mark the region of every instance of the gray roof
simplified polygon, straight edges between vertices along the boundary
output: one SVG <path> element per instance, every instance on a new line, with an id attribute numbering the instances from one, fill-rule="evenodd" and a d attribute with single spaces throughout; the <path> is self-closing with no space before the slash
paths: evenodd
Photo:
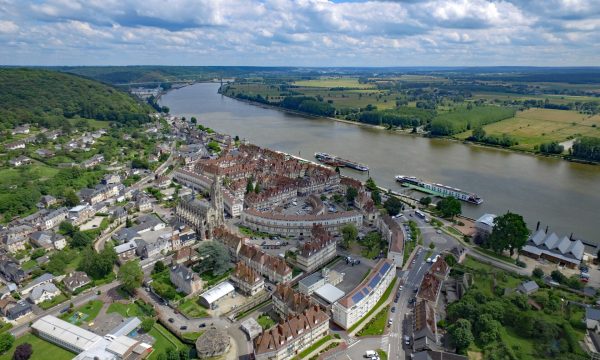
<path id="1" fill-rule="evenodd" d="M 494 214 L 488 214 L 486 213 L 476 220 L 476 222 L 485 224 L 491 227 L 493 227 L 494 223 L 494 219 L 498 216 Z"/>
<path id="2" fill-rule="evenodd" d="M 24 291 L 32 289 L 44 282 L 52 281 L 54 279 L 54 275 L 53 275 L 49 273 L 44 273 L 36 278 L 27 285 L 20 291 Z"/>
<path id="3" fill-rule="evenodd" d="M 586 320 L 593 320 L 600 321 L 600 309 L 590 307 L 586 307 L 586 309 L 585 316 Z"/>
<path id="4" fill-rule="evenodd" d="M 539 255 L 544 252 L 545 252 L 549 255 L 557 257 L 569 262 L 578 263 L 583 259 L 584 250 L 585 250 L 583 243 L 579 240 L 572 240 L 565 236 L 561 239 L 554 233 L 547 235 L 544 230 L 539 230 L 529 239 L 528 243 L 524 248 L 524 250 Z M 537 246 L 537 250 L 532 248 Z"/>
<path id="5" fill-rule="evenodd" d="M 130 317 L 122 320 L 124 321 L 116 327 L 112 330 L 111 330 L 110 334 L 116 337 L 122 336 L 126 336 L 134 330 L 141 324 L 141 320 L 139 318 L 135 317 Z"/>
<path id="6" fill-rule="evenodd" d="M 48 292 L 55 293 L 59 291 L 57 287 L 52 283 L 47 283 L 36 287 L 31 291 L 30 298 L 33 301 L 40 299 L 44 292 Z"/>
<path id="7" fill-rule="evenodd" d="M 130 250 L 135 249 L 137 248 L 137 244 L 135 240 L 130 240 L 130 241 L 117 246 L 114 249 L 116 253 L 116 254 L 120 254 Z"/>
<path id="8" fill-rule="evenodd" d="M 133 239 L 139 238 L 140 235 L 139 235 L 138 231 L 133 228 L 124 228 L 119 230 L 114 234 L 112 235 L 113 239 L 114 239 L 122 243 L 128 242 Z"/>
<path id="9" fill-rule="evenodd" d="M 526 293 L 531 293 L 529 292 L 537 291 L 539 288 L 538 284 L 534 281 L 532 280 L 530 281 L 524 282 L 518 287 L 521 289 Z"/>
<path id="10" fill-rule="evenodd" d="M 303 285 L 304 286 L 309 287 L 322 280 L 323 278 L 320 272 L 316 272 L 318 273 L 314 273 L 302 279 L 299 283 Z"/>
<path id="11" fill-rule="evenodd" d="M 343 291 L 332 285 L 328 283 L 315 290 L 315 294 L 327 301 L 329 304 L 333 303 L 343 297 L 345 294 Z"/>

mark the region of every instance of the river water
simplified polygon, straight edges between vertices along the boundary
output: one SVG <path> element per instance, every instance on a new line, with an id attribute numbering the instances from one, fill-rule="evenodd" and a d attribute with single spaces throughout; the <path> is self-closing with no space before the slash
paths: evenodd
<path id="1" fill-rule="evenodd" d="M 600 242 L 598 228 L 600 224 L 600 166 L 573 163 L 558 159 L 543 158 L 496 149 L 471 146 L 456 142 L 390 133 L 386 131 L 323 119 L 311 118 L 253 105 L 225 97 L 217 93 L 219 83 L 200 83 L 172 91 L 162 96 L 161 104 L 169 107 L 172 114 L 189 117 L 195 116 L 200 124 L 211 127 L 217 131 L 244 138 L 255 144 L 296 155 L 312 160 L 315 152 L 326 152 L 366 164 L 370 167 L 370 174 L 378 185 L 400 191 L 404 189 L 393 179 L 396 174 L 411 175 L 476 193 L 485 200 L 480 206 L 463 203 L 463 214 L 475 218 L 485 213 L 502 214 L 509 210 L 523 215 L 530 228 L 534 229 L 538 220 L 560 236 L 574 233 L 575 237 L 594 243 Z M 365 180 L 368 175 L 352 170 L 343 170 L 344 174 Z"/>

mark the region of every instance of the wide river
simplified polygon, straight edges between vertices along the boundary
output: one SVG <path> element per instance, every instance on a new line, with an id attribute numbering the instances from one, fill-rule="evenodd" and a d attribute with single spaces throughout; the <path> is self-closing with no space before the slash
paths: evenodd
<path id="1" fill-rule="evenodd" d="M 396 174 L 411 175 L 476 193 L 484 199 L 484 204 L 477 206 L 463 203 L 463 214 L 475 218 L 485 213 L 502 214 L 509 210 L 523 215 L 530 228 L 534 229 L 538 220 L 562 237 L 571 233 L 587 242 L 600 243 L 600 166 L 584 165 L 557 159 L 543 158 L 495 149 L 478 147 L 440 139 L 432 139 L 400 134 L 324 119 L 310 118 L 273 109 L 256 106 L 225 97 L 217 93 L 219 83 L 200 83 L 168 92 L 162 97 L 161 104 L 169 107 L 172 114 L 189 117 L 196 116 L 199 123 L 220 132 L 245 138 L 255 144 L 296 155 L 312 160 L 315 152 L 326 152 L 366 164 L 370 167 L 370 174 L 380 186 L 400 190 L 404 189 L 393 179 Z M 365 180 L 367 175 L 351 170 L 344 170 L 344 174 Z"/>

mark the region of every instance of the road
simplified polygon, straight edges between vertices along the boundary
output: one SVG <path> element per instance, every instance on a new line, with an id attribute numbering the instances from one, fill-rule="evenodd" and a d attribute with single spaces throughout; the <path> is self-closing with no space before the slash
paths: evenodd
<path id="1" fill-rule="evenodd" d="M 114 280 L 114 282 L 90 289 L 87 291 L 72 298 L 70 301 L 64 302 L 40 313 L 33 316 L 29 316 L 21 319 L 22 323 L 13 327 L 10 331 L 15 337 L 19 337 L 29 330 L 29 323 L 34 322 L 43 316 L 50 315 L 58 316 L 61 310 L 68 306 L 71 301 L 76 308 L 92 300 L 96 299 L 98 290 L 104 293 L 120 285 L 120 282 Z"/>

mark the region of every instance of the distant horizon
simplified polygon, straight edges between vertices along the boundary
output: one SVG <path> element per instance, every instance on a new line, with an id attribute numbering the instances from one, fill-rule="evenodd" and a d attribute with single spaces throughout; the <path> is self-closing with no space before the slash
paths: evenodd
<path id="1" fill-rule="evenodd" d="M 90 65 L 40 65 L 20 64 L 16 65 L 10 64 L 0 64 L 0 67 L 9 68 L 68 68 L 91 67 L 191 67 L 228 68 L 276 68 L 323 69 L 480 69 L 503 69 L 501 68 L 513 69 L 596 69 L 600 70 L 600 65 L 571 65 L 549 66 L 523 65 L 491 65 L 487 66 L 481 65 L 462 65 L 446 66 L 442 65 L 436 66 L 403 65 L 377 66 L 327 66 L 279 65 L 175 65 L 153 64 L 140 64 L 118 65 L 114 64 Z"/>
<path id="2" fill-rule="evenodd" d="M 600 61 L 600 0 L 333 0 L 171 0 L 167 3 L 155 0 L 126 0 L 114 2 L 75 0 L 10 0 L 0 2 L 0 64 L 19 66 L 129 66 L 133 64 L 160 64 L 164 66 L 201 66 L 196 63 L 232 66 L 285 67 L 293 63 L 295 67 L 396 67 L 477 67 L 500 66 L 565 67 L 596 67 Z"/>

